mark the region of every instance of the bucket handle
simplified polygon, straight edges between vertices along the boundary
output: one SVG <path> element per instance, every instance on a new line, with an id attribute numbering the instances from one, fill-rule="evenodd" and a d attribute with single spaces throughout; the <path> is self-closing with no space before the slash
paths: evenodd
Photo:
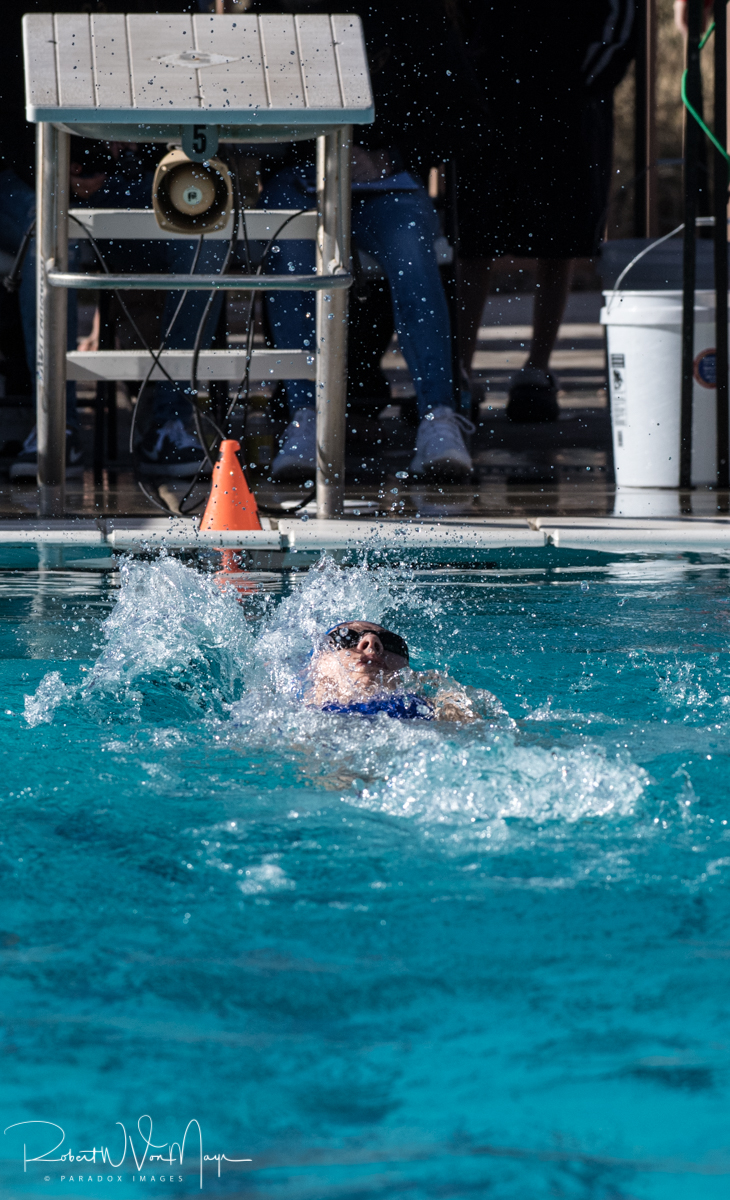
<path id="1" fill-rule="evenodd" d="M 631 269 L 650 251 L 671 238 L 684 229 L 684 221 L 669 233 L 654 241 L 640 251 L 628 264 L 620 274 L 609 297 L 606 307 L 607 314 L 609 313 L 614 300 L 620 290 L 622 282 Z"/>

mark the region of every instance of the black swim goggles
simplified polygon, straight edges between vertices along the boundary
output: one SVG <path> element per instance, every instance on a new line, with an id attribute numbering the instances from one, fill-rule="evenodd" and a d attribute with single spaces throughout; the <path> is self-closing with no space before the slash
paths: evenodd
<path id="1" fill-rule="evenodd" d="M 327 632 L 326 636 L 330 644 L 336 649 L 352 649 L 356 648 L 363 636 L 369 632 L 375 633 L 381 643 L 385 652 L 397 655 L 409 662 L 409 654 L 408 647 L 404 639 L 392 632 L 384 629 L 368 630 L 355 630 L 345 624 L 333 628 Z"/>

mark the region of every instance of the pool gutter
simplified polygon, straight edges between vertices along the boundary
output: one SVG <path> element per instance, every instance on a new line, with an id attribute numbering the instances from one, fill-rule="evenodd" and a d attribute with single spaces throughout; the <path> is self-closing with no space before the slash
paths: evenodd
<path id="1" fill-rule="evenodd" d="M 730 518 L 564 518 L 533 518 L 422 521 L 285 519 L 265 522 L 269 527 L 255 531 L 201 532 L 196 519 L 164 518 L 0 521 L 0 545 L 41 545 L 105 547 L 112 551 L 139 552 L 165 548 L 172 550 L 197 550 L 223 548 L 290 554 L 384 549 L 481 551 L 551 547 L 619 554 L 653 554 L 688 552 L 730 554 Z"/>

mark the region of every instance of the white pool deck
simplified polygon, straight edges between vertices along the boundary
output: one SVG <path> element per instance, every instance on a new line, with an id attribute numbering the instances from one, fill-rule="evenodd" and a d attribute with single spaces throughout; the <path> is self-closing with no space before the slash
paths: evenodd
<path id="1" fill-rule="evenodd" d="M 113 552 L 140 552 L 166 548 L 172 550 L 238 549 L 258 554 L 266 552 L 293 558 L 297 554 L 318 554 L 323 551 L 477 551 L 539 549 L 548 548 L 613 554 L 666 555 L 696 553 L 730 556 L 730 514 L 710 517 L 566 517 L 441 519 L 425 521 L 369 520 L 261 519 L 266 528 L 256 531 L 200 532 L 196 519 L 166 518 L 47 520 L 0 520 L 0 547 L 34 544 L 40 546 L 106 547 Z"/>

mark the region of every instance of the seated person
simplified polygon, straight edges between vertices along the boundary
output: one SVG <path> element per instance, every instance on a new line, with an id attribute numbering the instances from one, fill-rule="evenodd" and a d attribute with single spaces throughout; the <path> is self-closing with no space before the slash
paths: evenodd
<path id="1" fill-rule="evenodd" d="M 395 329 L 416 390 L 420 421 L 411 473 L 429 481 L 467 480 L 473 466 L 463 435 L 473 427 L 456 411 L 461 385 L 452 379 L 451 336 L 448 308 L 434 250 L 434 240 L 439 232 L 435 210 L 422 183 L 431 165 L 452 157 L 464 142 L 474 154 L 475 127 L 482 118 L 483 92 L 474 79 L 462 33 L 461 2 L 426 0 L 349 0 L 335 10 L 361 17 L 375 105 L 375 123 L 357 128 L 352 164 L 352 232 L 354 245 L 380 262 L 390 284 Z M 273 468 L 274 479 L 304 481 L 315 476 L 315 387 L 308 381 L 290 381 L 285 388 L 292 420 Z M 276 348 L 314 346 L 314 299 L 311 293 L 280 293 L 267 296 L 269 322 Z M 299 159 L 297 165 L 270 178 L 261 201 L 266 207 L 315 208 L 314 171 Z M 270 258 L 266 269 L 282 273 L 314 270 L 313 243 L 284 240 Z M 329 0 L 254 0 L 255 11 L 295 13 L 327 13 L 333 10 Z"/>
<path id="2" fill-rule="evenodd" d="M 356 246 L 376 258 L 386 273 L 391 291 L 395 329 L 416 390 L 420 421 L 411 473 L 435 481 L 467 480 L 473 465 L 462 434 L 473 426 L 454 411 L 449 313 L 433 244 L 439 232 L 437 215 L 424 187 L 408 171 L 398 169 L 397 156 L 386 150 L 370 152 L 357 145 L 353 149 L 352 235 Z M 291 419 L 272 471 L 277 481 L 302 482 L 312 477 L 316 466 L 315 421 L 315 387 L 311 381 L 297 380 L 285 384 Z M 315 347 L 315 302 L 310 293 L 274 292 L 265 297 L 275 346 L 283 348 Z M 315 207 L 314 169 L 296 167 L 277 173 L 265 187 L 261 202 L 265 208 L 296 209 Z M 269 260 L 272 273 L 305 273 L 315 271 L 314 243 L 292 239 L 275 246 Z"/>
<path id="3" fill-rule="evenodd" d="M 380 625 L 365 621 L 351 621 L 338 624 L 327 632 L 323 646 L 313 654 L 308 671 L 308 698 L 311 704 L 327 713 L 373 715 L 385 712 L 390 718 L 470 722 L 487 715 L 503 715 L 503 710 L 496 698 L 487 693 L 473 691 L 471 695 L 464 688 L 436 672 L 416 673 L 410 670 L 408 647 L 404 639 Z"/>

